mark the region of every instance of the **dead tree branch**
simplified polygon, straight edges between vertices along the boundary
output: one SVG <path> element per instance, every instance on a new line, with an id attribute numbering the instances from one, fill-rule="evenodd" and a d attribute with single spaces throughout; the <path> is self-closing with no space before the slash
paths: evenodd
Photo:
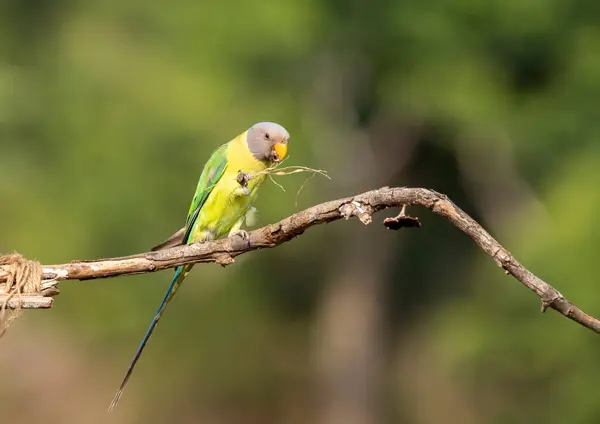
<path id="1" fill-rule="evenodd" d="M 47 296 L 57 294 L 57 282 L 63 280 L 84 280 L 152 272 L 190 263 L 215 262 L 224 266 L 233 263 L 236 256 L 258 249 L 275 247 L 298 236 L 312 226 L 345 218 L 357 217 L 365 224 L 370 224 L 373 213 L 387 208 L 408 205 L 420 205 L 445 218 L 468 236 L 503 269 L 532 291 L 541 299 L 542 311 L 551 308 L 568 318 L 600 334 L 600 321 L 584 312 L 564 297 L 561 293 L 526 269 L 514 257 L 474 220 L 445 196 L 432 190 L 420 188 L 391 188 L 385 187 L 347 198 L 331 201 L 314 206 L 284 219 L 251 232 L 248 242 L 239 237 L 226 238 L 211 242 L 191 244 L 160 251 L 144 253 L 125 257 L 87 261 L 76 261 L 66 264 L 42 266 L 42 293 L 37 298 L 28 293 L 22 308 L 44 308 L 52 306 Z M 4 266 L 0 266 L 0 302 L 2 302 L 2 286 L 9 276 Z M 407 218 L 406 226 L 417 226 L 419 221 L 401 214 L 400 219 Z M 394 222 L 387 228 L 398 228 L 398 220 L 387 218 L 387 223 Z M 7 306 L 15 306 L 16 296 Z"/>

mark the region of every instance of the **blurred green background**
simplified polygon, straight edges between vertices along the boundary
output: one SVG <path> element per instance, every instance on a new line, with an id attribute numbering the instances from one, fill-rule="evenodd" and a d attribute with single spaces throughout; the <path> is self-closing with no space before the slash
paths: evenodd
<path id="1" fill-rule="evenodd" d="M 447 194 L 495 235 L 519 260 L 588 312 L 600 316 L 600 292 L 594 267 L 600 239 L 600 25 L 600 3 L 587 0 L 432 0 L 428 1 L 282 0 L 278 1 L 0 0 L 0 252 L 16 251 L 47 264 L 145 252 L 182 225 L 201 169 L 211 151 L 259 120 L 282 123 L 292 134 L 288 163 L 329 170 L 332 181 L 316 176 L 295 199 L 305 175 L 279 177 L 287 192 L 267 182 L 258 199 L 261 226 L 316 203 L 386 185 L 429 187 Z M 115 413 L 107 416 L 106 409 L 171 277 L 171 272 L 84 282 L 65 282 L 52 310 L 25 313 L 0 342 L 0 410 L 5 423 L 329 423 L 600 423 L 600 345 L 598 336 L 551 311 L 542 316 L 537 297 L 502 272 L 458 230 L 423 209 L 411 208 L 425 228 L 390 233 L 381 225 L 382 213 L 367 227 L 355 221 L 321 226 L 278 248 L 244 255 L 233 266 L 197 265 L 155 332 Z"/>

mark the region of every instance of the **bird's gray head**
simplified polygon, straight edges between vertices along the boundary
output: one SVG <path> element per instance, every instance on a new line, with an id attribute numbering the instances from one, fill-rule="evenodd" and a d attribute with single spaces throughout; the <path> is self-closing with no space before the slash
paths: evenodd
<path id="1" fill-rule="evenodd" d="M 271 122 L 263 122 L 253 125 L 247 132 L 247 144 L 249 149 L 256 159 L 262 161 L 271 163 L 278 162 L 284 159 L 287 153 L 287 146 L 289 139 L 289 134 L 287 130 L 279 124 Z"/>

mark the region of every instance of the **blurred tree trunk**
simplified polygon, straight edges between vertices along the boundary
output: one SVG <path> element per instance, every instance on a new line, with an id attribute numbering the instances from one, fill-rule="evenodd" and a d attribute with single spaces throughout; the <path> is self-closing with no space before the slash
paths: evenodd
<path id="1" fill-rule="evenodd" d="M 332 276 L 322 299 L 318 319 L 318 364 L 320 396 L 319 422 L 325 424 L 361 424 L 382 422 L 382 372 L 385 368 L 385 361 L 383 300 L 385 275 L 389 258 L 388 242 L 380 235 L 360 228 L 347 234 L 347 248 L 339 256 L 339 260 L 332 268 Z"/>
<path id="2" fill-rule="evenodd" d="M 370 227 L 349 226 L 343 236 L 333 241 L 334 250 L 327 259 L 328 263 L 324 267 L 329 273 L 316 319 L 317 333 L 315 352 L 317 359 L 318 402 L 317 421 L 324 424 L 368 424 L 385 422 L 383 399 L 384 371 L 388 368 L 386 310 L 386 280 L 390 265 L 392 245 L 396 240 L 375 222 Z M 316 155 L 323 160 L 321 165 L 336 177 L 333 182 L 339 184 L 332 196 L 344 195 L 357 190 L 372 188 L 387 184 L 406 164 L 417 139 L 412 133 L 392 120 L 374 116 L 361 123 L 357 123 L 357 112 L 365 98 L 371 96 L 370 71 L 359 66 L 361 59 L 353 57 L 349 60 L 327 57 L 323 68 L 318 74 L 324 76 L 317 84 L 317 89 L 310 102 L 321 106 L 323 125 L 328 135 L 321 135 L 335 145 L 336 161 L 326 161 L 327 155 Z M 314 145 L 315 152 L 322 152 L 325 147 Z"/>

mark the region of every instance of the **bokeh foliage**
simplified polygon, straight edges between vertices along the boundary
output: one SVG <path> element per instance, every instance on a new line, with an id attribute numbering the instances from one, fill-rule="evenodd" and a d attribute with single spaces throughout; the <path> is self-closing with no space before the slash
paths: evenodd
<path id="1" fill-rule="evenodd" d="M 315 203 L 383 185 L 425 186 L 444 192 L 485 225 L 524 264 L 590 313 L 600 315 L 600 295 L 594 268 L 600 231 L 598 219 L 600 160 L 600 5 L 585 0 L 425 1 L 189 1 L 0 0 L 0 252 L 15 250 L 46 263 L 129 254 L 145 250 L 181 226 L 201 168 L 211 151 L 258 120 L 274 120 L 292 132 L 289 163 L 327 169 L 334 180 L 313 179 L 296 199 L 303 177 L 282 177 L 286 193 L 269 183 L 258 200 L 261 223 L 269 223 Z M 243 256 L 230 268 L 198 265 L 159 326 L 113 419 L 123 422 L 207 422 L 284 423 L 327 422 L 325 390 L 318 359 L 325 349 L 315 335 L 342 334 L 362 340 L 353 324 L 326 327 L 332 287 L 346 287 L 345 263 L 363 257 L 360 270 L 376 279 L 372 286 L 358 283 L 361 293 L 373 293 L 377 323 L 374 339 L 382 349 L 358 368 L 377 366 L 376 415 L 381 422 L 550 423 L 597 423 L 600 419 L 596 382 L 600 379 L 598 336 L 553 313 L 540 314 L 536 297 L 500 271 L 460 233 L 422 210 L 412 210 L 425 223 L 421 231 L 386 232 L 378 223 L 362 229 L 357 222 L 329 224 L 276 249 Z M 65 282 L 53 310 L 26 314 L 0 343 L 0 370 L 4 383 L 0 391 L 0 409 L 5 422 L 106 422 L 105 409 L 165 289 L 170 272 L 93 282 Z"/>

